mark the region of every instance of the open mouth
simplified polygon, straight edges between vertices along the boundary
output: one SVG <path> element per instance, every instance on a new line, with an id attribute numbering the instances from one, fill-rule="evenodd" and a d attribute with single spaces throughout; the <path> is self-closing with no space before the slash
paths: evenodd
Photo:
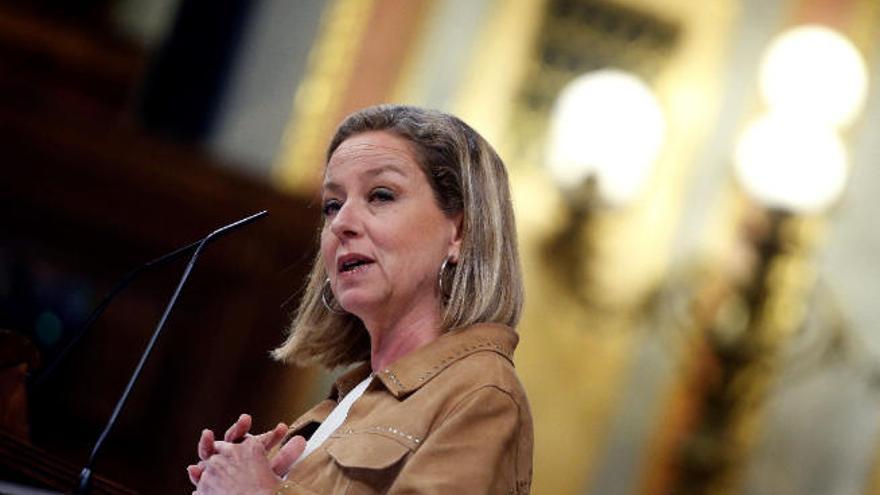
<path id="1" fill-rule="evenodd" d="M 353 256 L 343 256 L 338 262 L 338 269 L 340 273 L 343 273 L 355 271 L 373 263 L 373 260 L 362 256 L 355 255 Z"/>

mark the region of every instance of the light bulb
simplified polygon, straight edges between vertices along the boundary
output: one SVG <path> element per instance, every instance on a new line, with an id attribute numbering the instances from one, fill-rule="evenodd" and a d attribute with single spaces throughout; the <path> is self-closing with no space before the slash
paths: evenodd
<path id="1" fill-rule="evenodd" d="M 749 126 L 740 138 L 735 156 L 735 172 L 738 180 L 750 196 L 766 206 L 784 209 L 796 213 L 819 213 L 834 203 L 844 190 L 847 177 L 847 158 L 845 145 L 832 127 L 827 124 L 814 122 L 796 117 L 776 113 L 766 115 Z"/>
<path id="2" fill-rule="evenodd" d="M 631 201 L 641 192 L 664 140 L 665 122 L 660 105 L 651 89 L 639 78 L 629 73 L 614 69 L 603 69 L 580 76 L 569 83 L 561 92 L 556 102 L 551 118 L 547 165 L 553 178 L 562 189 L 574 190 L 592 175 L 597 179 L 598 193 L 609 204 L 618 205 Z"/>
<path id="3" fill-rule="evenodd" d="M 760 87 L 763 98 L 772 111 L 819 120 L 838 127 L 850 124 L 863 108 L 866 96 L 868 76 L 865 61 L 856 47 L 843 35 L 829 28 L 818 25 L 804 25 L 785 31 L 772 41 L 762 61 L 760 72 Z"/>

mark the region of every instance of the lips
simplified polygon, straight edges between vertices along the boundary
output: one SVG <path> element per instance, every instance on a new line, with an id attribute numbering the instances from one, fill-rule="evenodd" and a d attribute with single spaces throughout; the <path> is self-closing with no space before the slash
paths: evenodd
<path id="1" fill-rule="evenodd" d="M 339 273 L 344 273 L 356 271 L 369 265 L 375 261 L 367 256 L 355 253 L 350 253 L 345 255 L 344 255 L 337 258 L 337 269 Z"/>

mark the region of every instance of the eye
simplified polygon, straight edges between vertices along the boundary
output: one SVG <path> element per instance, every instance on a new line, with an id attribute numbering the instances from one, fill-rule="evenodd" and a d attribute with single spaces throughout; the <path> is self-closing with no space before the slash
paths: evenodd
<path id="1" fill-rule="evenodd" d="M 369 201 L 388 202 L 395 200 L 395 194 L 390 190 L 386 188 L 376 188 L 371 191 L 369 197 Z"/>
<path id="2" fill-rule="evenodd" d="M 328 199 L 323 202 L 322 208 L 322 212 L 325 217 L 329 217 L 338 212 L 342 205 L 341 201 L 334 199 Z"/>

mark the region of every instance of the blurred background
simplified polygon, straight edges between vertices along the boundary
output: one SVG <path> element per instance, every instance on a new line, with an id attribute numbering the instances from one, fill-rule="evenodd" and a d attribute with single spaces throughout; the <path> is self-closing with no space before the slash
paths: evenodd
<path id="1" fill-rule="evenodd" d="M 515 361 L 532 403 L 536 436 L 533 494 L 880 494 L 880 263 L 880 231 L 874 214 L 880 206 L 880 2 L 864 0 L 0 0 L 0 475 L 0 479 L 68 491 L 174 288 L 185 261 L 147 272 L 134 282 L 48 377 L 33 380 L 59 357 L 98 301 L 132 268 L 246 215 L 268 208 L 270 216 L 207 247 L 97 464 L 98 493 L 186 493 L 186 472 L 201 428 L 225 429 L 241 412 L 253 413 L 258 430 L 293 419 L 325 393 L 332 374 L 321 370 L 286 368 L 272 362 L 266 353 L 281 341 L 313 254 L 320 213 L 316 201 L 326 143 L 342 116 L 378 102 L 404 102 L 450 111 L 465 119 L 497 147 L 511 173 L 528 299 Z"/>

